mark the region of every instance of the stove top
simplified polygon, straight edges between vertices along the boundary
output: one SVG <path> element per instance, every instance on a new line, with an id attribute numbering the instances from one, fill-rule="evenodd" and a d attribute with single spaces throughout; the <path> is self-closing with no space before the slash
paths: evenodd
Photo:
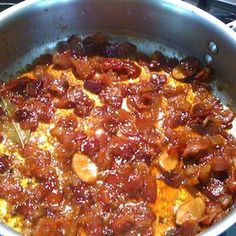
<path id="1" fill-rule="evenodd" d="M 181 0 L 190 3 L 208 12 L 216 17 L 225 23 L 228 23 L 232 21 L 236 20 L 236 0 Z M 12 6 L 17 3 L 22 2 L 22 0 L 0 0 L 0 11 L 4 10 L 9 7 Z M 220 236 L 235 236 L 236 234 L 236 224 L 233 225 L 233 226 Z"/>
<path id="2" fill-rule="evenodd" d="M 228 23 L 234 20 L 236 20 L 236 0 L 182 0 L 199 7 L 207 11 L 211 14 L 223 21 L 224 23 Z M 22 2 L 22 0 L 0 0 L 0 11 L 1 11 L 17 3 Z"/>
<path id="3" fill-rule="evenodd" d="M 236 0 L 183 0 L 185 1 L 201 8 L 204 10 L 208 11 L 208 12 L 216 17 L 225 23 L 228 23 L 232 21 L 236 20 Z"/>

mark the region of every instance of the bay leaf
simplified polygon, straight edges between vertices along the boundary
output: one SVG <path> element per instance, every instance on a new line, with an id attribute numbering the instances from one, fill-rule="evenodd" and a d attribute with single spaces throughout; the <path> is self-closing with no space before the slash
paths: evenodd
<path id="1" fill-rule="evenodd" d="M 30 130 L 23 130 L 18 123 L 13 120 L 13 115 L 15 111 L 15 110 L 14 106 L 10 103 L 8 99 L 5 99 L 1 94 L 0 97 L 1 101 L 0 102 L 5 111 L 8 118 L 8 120 L 4 121 L 1 125 L 1 129 L 12 142 L 19 145 L 23 148 L 28 141 L 30 137 Z"/>

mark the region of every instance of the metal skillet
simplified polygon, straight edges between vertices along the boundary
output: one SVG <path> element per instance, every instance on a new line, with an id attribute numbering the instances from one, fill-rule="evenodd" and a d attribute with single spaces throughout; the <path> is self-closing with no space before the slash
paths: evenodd
<path id="1" fill-rule="evenodd" d="M 236 105 L 236 99 L 234 95 L 236 92 L 236 85 L 235 81 L 236 73 L 236 36 L 234 32 L 221 22 L 212 16 L 182 1 L 168 0 L 112 0 L 61 0 L 27 0 L 1 13 L 0 14 L 0 72 L 2 80 L 6 80 L 18 71 L 22 69 L 36 57 L 41 54 L 52 50 L 52 49 L 58 41 L 76 33 L 85 35 L 90 33 L 101 32 L 113 35 L 115 40 L 121 40 L 125 38 L 135 43 L 143 51 L 150 52 L 154 49 L 163 51 L 168 56 L 173 56 L 180 57 L 185 54 L 197 57 L 206 63 L 211 65 L 220 84 L 226 88 L 224 94 L 220 96 L 233 107 Z M 236 208 L 221 221 L 201 234 L 205 236 L 219 235 L 236 222 Z M 0 234 L 9 236 L 18 234 L 1 223 L 0 228 Z M 231 23 L 232 27 L 235 27 L 235 23 Z"/>

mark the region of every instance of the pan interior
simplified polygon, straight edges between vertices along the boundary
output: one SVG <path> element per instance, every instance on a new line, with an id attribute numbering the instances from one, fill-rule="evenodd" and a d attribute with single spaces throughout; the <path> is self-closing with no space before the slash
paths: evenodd
<path id="1" fill-rule="evenodd" d="M 10 79 L 15 75 L 19 73 L 26 68 L 27 64 L 31 64 L 34 59 L 43 54 L 49 53 L 53 53 L 56 47 L 57 43 L 64 40 L 69 37 L 65 37 L 52 42 L 45 43 L 40 46 L 28 51 L 24 56 L 18 59 L 4 71 L 0 74 L 2 81 L 6 81 Z M 132 37 L 128 37 L 124 35 L 115 35 L 111 34 L 113 35 L 109 35 L 114 42 L 122 42 L 127 41 L 132 43 L 136 45 L 139 51 L 141 51 L 147 54 L 151 54 L 154 51 L 161 51 L 165 56 L 169 57 L 173 57 L 181 59 L 188 53 L 182 53 L 171 48 L 162 43 L 158 43 L 153 41 L 142 38 Z M 231 98 L 227 93 L 227 88 L 221 86 L 220 81 L 222 81 L 217 79 L 217 75 L 214 75 L 216 79 L 212 83 L 212 88 L 215 95 L 217 97 L 222 101 L 224 105 L 233 108 L 235 108 Z M 233 128 L 229 131 L 236 137 L 236 119 L 233 124 Z M 83 38 L 87 35 L 79 35 Z"/>

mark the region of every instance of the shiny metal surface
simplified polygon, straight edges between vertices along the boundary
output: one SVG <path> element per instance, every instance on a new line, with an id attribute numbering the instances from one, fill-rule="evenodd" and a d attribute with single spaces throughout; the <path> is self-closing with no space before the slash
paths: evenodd
<path id="1" fill-rule="evenodd" d="M 234 21 L 233 21 L 227 24 L 230 28 L 236 32 L 236 20 Z"/>
<path id="2" fill-rule="evenodd" d="M 175 0 L 66 0 L 27 0 L 0 13 L 0 70 L 2 80 L 6 80 L 13 74 L 30 62 L 38 55 L 51 49 L 57 41 L 73 34 L 86 34 L 100 32 L 118 35 L 122 35 L 131 39 L 136 38 L 139 43 L 140 48 L 148 51 L 148 44 L 144 44 L 145 41 L 138 39 L 146 39 L 152 41 L 152 47 L 160 47 L 160 44 L 165 45 L 172 50 L 197 57 L 203 61 L 208 53 L 212 58 L 212 66 L 219 80 L 226 85 L 228 94 L 232 99 L 232 105 L 236 105 L 236 98 L 232 95 L 236 94 L 236 68 L 235 64 L 236 58 L 236 34 L 221 22 L 207 13 L 184 2 Z M 218 235 L 231 226 L 236 220 L 236 209 L 221 221 L 209 229 L 202 235 L 209 236 L 213 236 Z M 210 52 L 208 48 L 208 43 L 214 41 L 218 49 L 216 54 Z M 7 228 L 7 236 L 13 235 Z M 4 232 L 1 227 L 0 232 Z"/>

